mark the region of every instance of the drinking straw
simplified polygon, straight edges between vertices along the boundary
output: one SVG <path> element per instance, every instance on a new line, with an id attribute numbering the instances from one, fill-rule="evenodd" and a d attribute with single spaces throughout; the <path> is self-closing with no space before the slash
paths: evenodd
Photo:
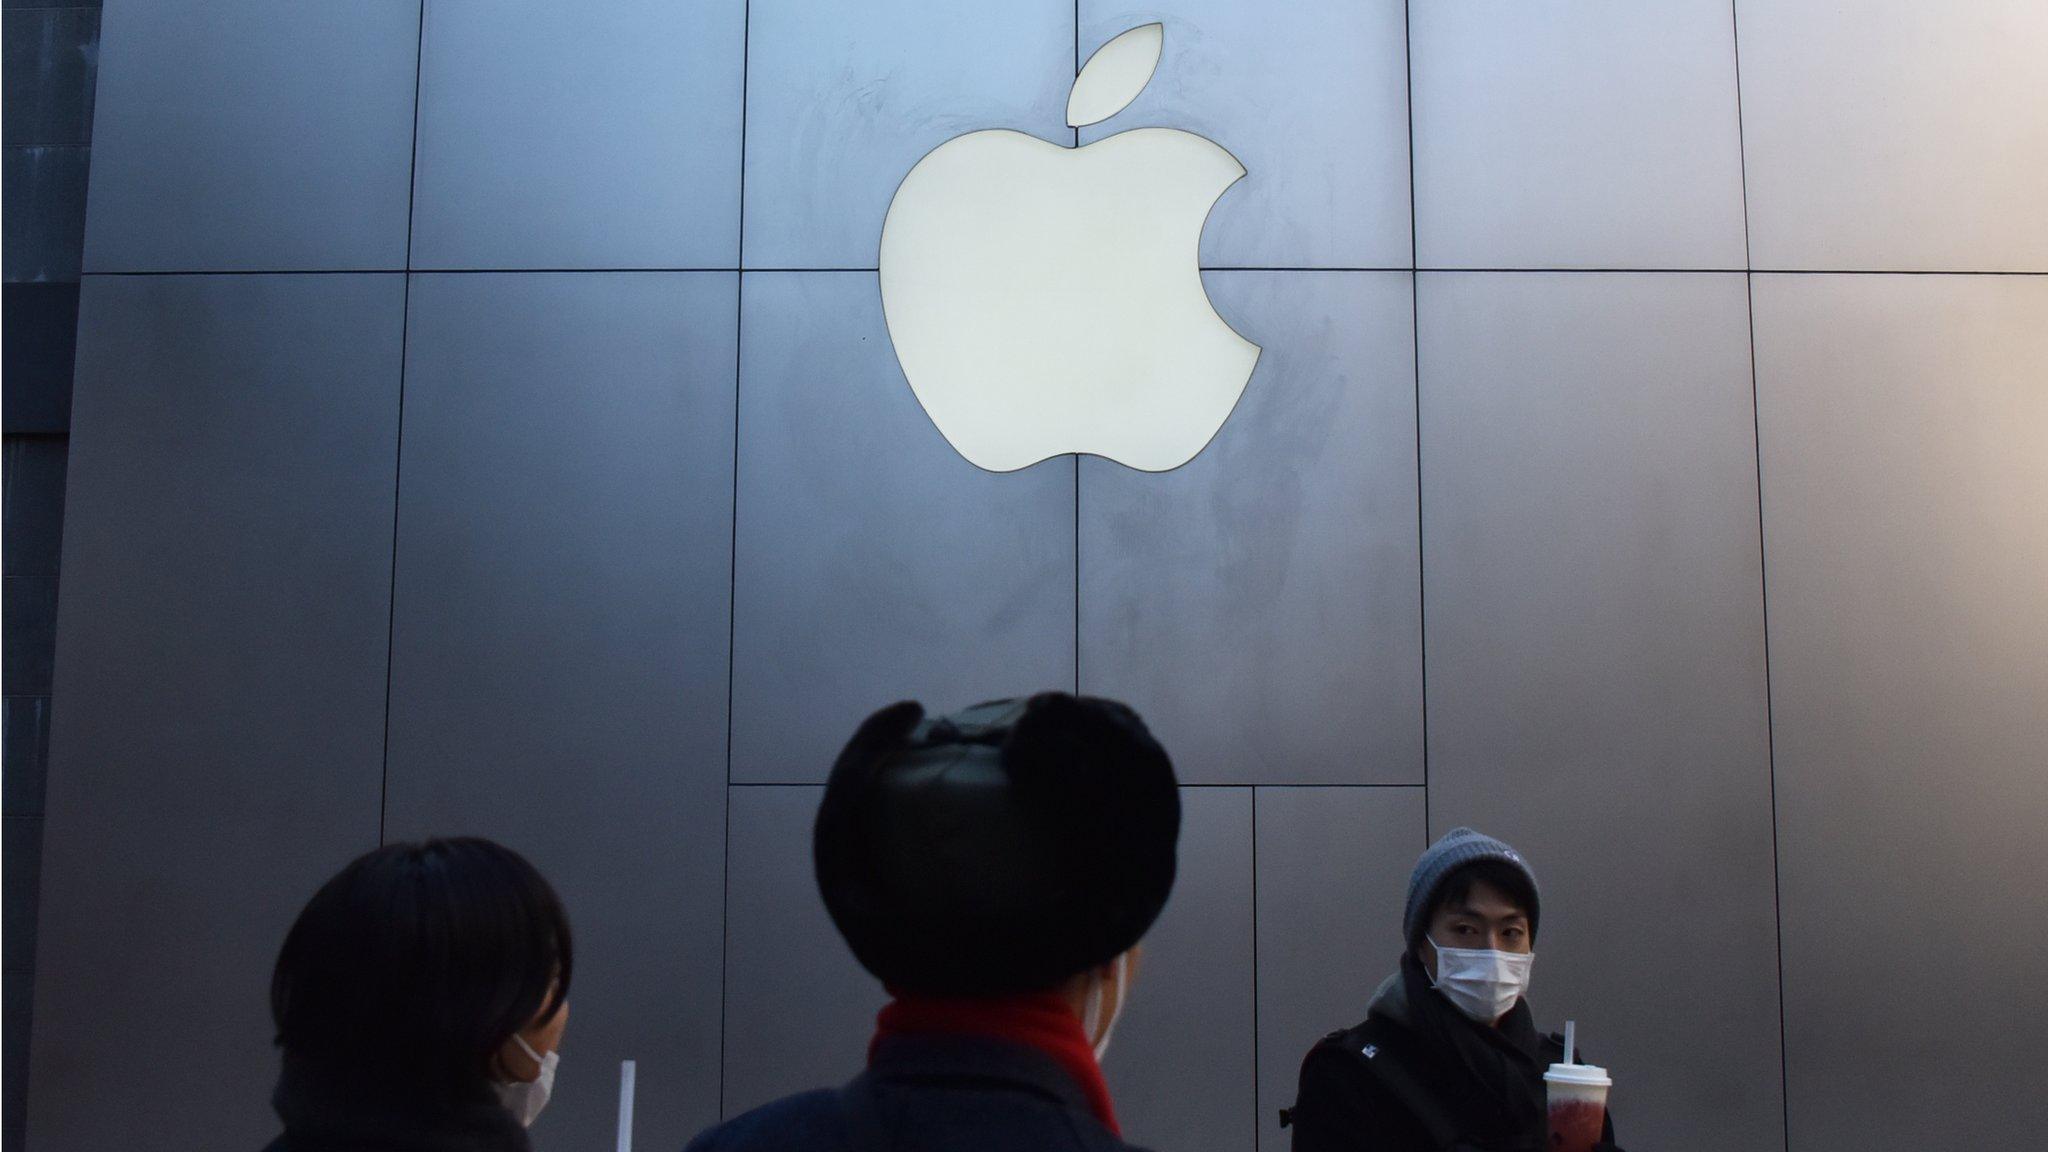
<path id="1" fill-rule="evenodd" d="M 1564 1062 L 1568 1064 L 1577 1064 L 1575 1044 L 1575 1021 L 1568 1020 L 1566 1024 L 1564 1046 Z M 620 1152 L 626 1152 L 623 1148 Z"/>
<path id="2" fill-rule="evenodd" d="M 618 1129 L 616 1147 L 618 1152 L 631 1152 L 636 1071 L 636 1061 L 629 1059 L 621 1062 Z"/>

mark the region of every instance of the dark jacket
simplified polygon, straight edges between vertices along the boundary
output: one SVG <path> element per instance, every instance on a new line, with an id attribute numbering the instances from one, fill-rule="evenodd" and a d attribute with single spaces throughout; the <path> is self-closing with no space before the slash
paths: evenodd
<path id="1" fill-rule="evenodd" d="M 1542 1072 L 1563 1057 L 1562 1039 L 1537 1033 L 1527 1002 L 1521 1002 L 1494 1028 L 1472 1022 L 1433 989 L 1413 956 L 1404 958 L 1401 971 L 1380 986 L 1361 1025 L 1325 1036 L 1304 1059 L 1296 1102 L 1286 1118 L 1293 1130 L 1293 1152 L 1539 1152 L 1547 1145 L 1547 1113 Z"/>
<path id="2" fill-rule="evenodd" d="M 685 1152 L 1122 1152 L 1129 1147 L 1092 1115 L 1080 1088 L 1054 1060 L 1032 1049 L 1000 1040 L 952 1036 L 895 1036 L 881 1041 L 867 1070 L 843 1089 L 811 1091 L 772 1102 L 702 1133 Z"/>
<path id="3" fill-rule="evenodd" d="M 458 1091 L 423 1093 L 375 1080 L 373 1070 L 318 1069 L 288 1057 L 272 1098 L 285 1129 L 264 1152 L 531 1152 L 526 1132 L 482 1078 Z"/>

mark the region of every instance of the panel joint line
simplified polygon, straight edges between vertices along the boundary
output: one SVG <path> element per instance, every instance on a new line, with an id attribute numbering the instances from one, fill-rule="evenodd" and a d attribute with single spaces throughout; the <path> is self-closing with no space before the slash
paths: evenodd
<path id="1" fill-rule="evenodd" d="M 739 195 L 734 262 L 735 327 L 733 439 L 731 461 L 731 502 L 730 506 L 727 680 L 727 710 L 721 892 L 720 1007 L 719 1016 L 717 1117 L 722 1122 L 726 1115 L 729 948 L 733 753 L 736 658 L 737 569 L 740 468 L 741 372 L 743 364 L 745 259 L 744 238 L 746 198 L 745 193 L 748 93 L 750 76 L 751 0 L 743 5 L 741 59 L 742 63 L 738 184 Z"/>
<path id="2" fill-rule="evenodd" d="M 422 89 L 425 0 L 421 0 L 416 30 L 415 86 L 409 166 L 405 263 L 401 292 L 401 332 L 396 425 L 394 441 L 394 478 L 390 567 L 387 588 L 387 644 L 378 823 L 378 845 L 386 843 L 388 816 L 388 791 L 395 648 L 396 581 L 398 566 L 399 517 L 402 492 L 402 454 L 404 405 L 409 347 L 410 291 L 416 190 L 420 95 Z"/>

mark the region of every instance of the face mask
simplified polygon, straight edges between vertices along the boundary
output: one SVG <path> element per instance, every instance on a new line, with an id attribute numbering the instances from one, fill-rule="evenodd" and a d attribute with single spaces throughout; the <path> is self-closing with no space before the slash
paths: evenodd
<path id="1" fill-rule="evenodd" d="M 1116 1001 L 1107 1025 L 1093 1044 L 1094 1055 L 1098 1062 L 1104 1057 L 1109 1046 L 1116 1026 L 1123 1012 L 1127 997 L 1129 956 L 1128 952 L 1117 956 L 1114 979 L 1116 990 Z M 1103 995 L 1101 982 L 1097 981 L 1091 985 L 1086 1001 L 1083 1018 L 1084 1031 L 1093 1038 L 1101 1021 Z"/>
<path id="2" fill-rule="evenodd" d="M 501 1102 L 518 1120 L 523 1127 L 529 1127 L 542 1112 L 549 1100 L 559 1061 L 559 1052 L 551 1051 L 543 1056 L 535 1051 L 516 1033 L 512 1038 L 526 1054 L 539 1065 L 539 1074 L 533 1082 L 515 1081 L 499 1083 L 494 1086 Z"/>
<path id="3" fill-rule="evenodd" d="M 1534 956 L 1491 950 L 1463 949 L 1443 947 L 1430 940 L 1437 957 L 1437 974 L 1432 985 L 1464 1014 L 1477 1022 L 1491 1026 L 1508 1012 L 1527 991 Z"/>

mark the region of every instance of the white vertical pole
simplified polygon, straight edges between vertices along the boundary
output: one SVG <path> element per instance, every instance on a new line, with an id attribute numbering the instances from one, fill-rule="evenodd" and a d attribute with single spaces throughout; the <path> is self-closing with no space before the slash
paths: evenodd
<path id="1" fill-rule="evenodd" d="M 636 1061 L 628 1059 L 621 1062 L 618 1130 L 616 1147 L 618 1152 L 631 1152 L 636 1081 Z"/>

